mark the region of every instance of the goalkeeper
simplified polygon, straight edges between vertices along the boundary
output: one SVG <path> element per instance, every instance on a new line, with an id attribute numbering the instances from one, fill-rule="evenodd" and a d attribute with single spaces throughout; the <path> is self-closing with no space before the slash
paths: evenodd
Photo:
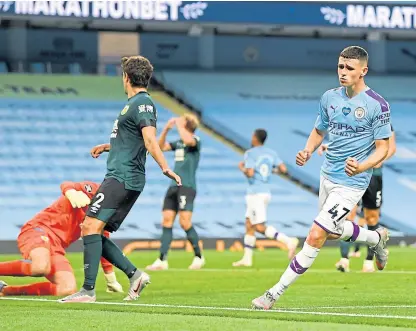
<path id="1" fill-rule="evenodd" d="M 82 225 L 87 207 L 99 187 L 95 182 L 63 182 L 60 187 L 62 194 L 58 199 L 23 226 L 17 240 L 18 247 L 24 259 L 0 263 L 0 276 L 29 277 L 46 277 L 49 282 L 32 283 L 28 285 L 10 286 L 0 280 L 0 296 L 12 296 L 23 295 L 38 296 L 42 295 L 55 296 L 61 296 L 73 294 L 77 291 L 76 280 L 71 264 L 65 256 L 65 249 L 80 238 Z M 101 263 L 107 283 L 107 292 L 123 292 L 121 285 L 117 282 L 113 267 L 107 260 L 101 257 Z M 108 233 L 104 233 L 108 238 Z"/>

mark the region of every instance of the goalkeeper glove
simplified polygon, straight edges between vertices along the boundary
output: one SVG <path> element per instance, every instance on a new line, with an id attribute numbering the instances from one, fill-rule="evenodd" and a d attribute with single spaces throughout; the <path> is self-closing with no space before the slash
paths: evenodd
<path id="1" fill-rule="evenodd" d="M 108 274 L 104 274 L 106 281 L 107 285 L 107 289 L 106 292 L 111 293 L 123 293 L 123 289 L 121 285 L 122 284 L 119 284 L 117 280 L 114 272 Z"/>
<path id="2" fill-rule="evenodd" d="M 76 189 L 71 189 L 67 191 L 66 191 L 65 195 L 66 197 L 70 202 L 73 208 L 81 208 L 86 206 L 90 204 L 90 199 L 84 192 L 75 190 Z"/>

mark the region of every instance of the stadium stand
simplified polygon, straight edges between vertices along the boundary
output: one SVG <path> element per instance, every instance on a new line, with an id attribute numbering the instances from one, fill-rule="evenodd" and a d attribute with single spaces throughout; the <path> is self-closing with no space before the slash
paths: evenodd
<path id="1" fill-rule="evenodd" d="M 254 128 L 263 127 L 270 132 L 269 144 L 277 150 L 285 162 L 294 167 L 294 157 L 297 151 L 303 148 L 316 117 L 320 95 L 325 91 L 338 85 L 336 75 L 327 73 L 289 74 L 282 72 L 265 73 L 261 72 L 194 72 L 164 71 L 156 74 L 157 79 L 167 88 L 177 94 L 202 111 L 203 120 L 218 122 L 225 130 L 229 129 L 238 134 L 232 138 L 249 137 Z M 416 197 L 416 184 L 415 162 L 416 154 L 414 147 L 416 136 L 414 129 L 416 121 L 412 112 L 416 99 L 412 99 L 411 89 L 416 82 L 412 77 L 397 77 L 369 76 L 368 85 L 387 98 L 391 105 L 393 114 L 392 122 L 397 135 L 397 154 L 387 162 L 384 171 L 384 180 L 385 190 L 381 222 L 393 229 L 411 234 L 416 233 L 416 226 L 412 217 L 412 203 Z M 303 168 L 292 168 L 304 181 L 311 182 L 318 188 L 319 182 L 319 170 L 323 160 L 315 154 L 311 161 Z M 247 145 L 248 141 L 241 141 L 241 145 Z M 395 89 L 400 83 L 403 88 Z M 296 90 L 291 89 L 296 82 Z"/>
<path id="2" fill-rule="evenodd" d="M 67 180 L 77 181 L 90 180 L 101 182 L 105 173 L 106 155 L 94 160 L 89 154 L 90 147 L 107 141 L 118 109 L 123 109 L 124 102 L 44 101 L 3 99 L 0 108 L 0 135 L 3 145 L 0 154 L 0 207 L 3 223 L 0 240 L 15 238 L 21 225 L 55 199 L 60 193 L 59 186 L 62 181 Z M 198 193 L 194 220 L 201 237 L 234 238 L 243 236 L 245 205 L 244 200 L 246 181 L 236 167 L 242 156 L 209 135 L 199 132 L 202 142 L 202 153 L 198 175 Z M 316 209 L 316 196 L 275 175 L 272 188 L 273 198 L 269 209 L 270 223 L 291 235 L 305 236 Z M 159 238 L 162 200 L 170 181 L 162 176 L 156 163 L 150 158 L 147 164 L 147 185 L 144 192 L 121 228 L 113 238 Z M 158 104 L 159 130 L 173 114 Z M 184 236 L 177 223 L 175 235 Z M 169 154 L 169 162 L 173 163 L 173 155 Z"/>

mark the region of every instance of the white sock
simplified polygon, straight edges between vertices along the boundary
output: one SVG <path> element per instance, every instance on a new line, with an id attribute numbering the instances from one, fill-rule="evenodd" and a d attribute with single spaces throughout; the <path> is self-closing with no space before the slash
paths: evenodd
<path id="1" fill-rule="evenodd" d="M 318 255 L 320 250 L 309 245 L 305 242 L 303 247 L 301 251 L 297 254 L 281 277 L 278 283 L 268 291 L 275 297 L 282 295 L 285 290 L 302 274 L 312 265 L 315 259 Z"/>
<path id="2" fill-rule="evenodd" d="M 270 239 L 274 239 L 281 242 L 285 244 L 289 244 L 290 242 L 290 238 L 286 235 L 283 233 L 278 232 L 273 226 L 267 226 L 266 230 L 265 231 L 265 236 Z"/>
<path id="3" fill-rule="evenodd" d="M 343 232 L 340 238 L 340 240 L 346 241 L 349 240 L 352 242 L 367 243 L 371 247 L 373 247 L 379 243 L 380 239 L 378 232 L 366 229 L 363 228 L 352 222 L 346 221 L 348 222 L 344 222 L 344 227 Z"/>
<path id="4" fill-rule="evenodd" d="M 243 259 L 247 261 L 252 261 L 253 251 L 254 247 L 255 249 L 256 238 L 255 236 L 249 235 L 245 235 L 244 238 L 244 254 Z"/>

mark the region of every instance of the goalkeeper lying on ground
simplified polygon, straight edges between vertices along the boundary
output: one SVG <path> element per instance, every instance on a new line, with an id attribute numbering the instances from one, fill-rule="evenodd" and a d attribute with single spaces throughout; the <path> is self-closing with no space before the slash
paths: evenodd
<path id="1" fill-rule="evenodd" d="M 61 186 L 62 195 L 52 204 L 37 215 L 23 226 L 17 240 L 18 246 L 24 260 L 20 260 L 0 263 L 0 276 L 31 277 L 45 277 L 50 281 L 26 285 L 10 286 L 0 280 L 0 296 L 25 295 L 34 296 L 38 295 L 61 296 L 73 294 L 77 289 L 75 276 L 69 261 L 65 256 L 65 249 L 81 237 L 81 224 L 84 220 L 86 208 L 99 187 L 97 183 L 89 182 L 74 183 L 65 181 Z M 122 287 L 117 281 L 111 264 L 102 257 L 101 262 L 107 283 L 107 292 L 122 292 Z M 109 233 L 104 233 L 107 237 Z"/>

